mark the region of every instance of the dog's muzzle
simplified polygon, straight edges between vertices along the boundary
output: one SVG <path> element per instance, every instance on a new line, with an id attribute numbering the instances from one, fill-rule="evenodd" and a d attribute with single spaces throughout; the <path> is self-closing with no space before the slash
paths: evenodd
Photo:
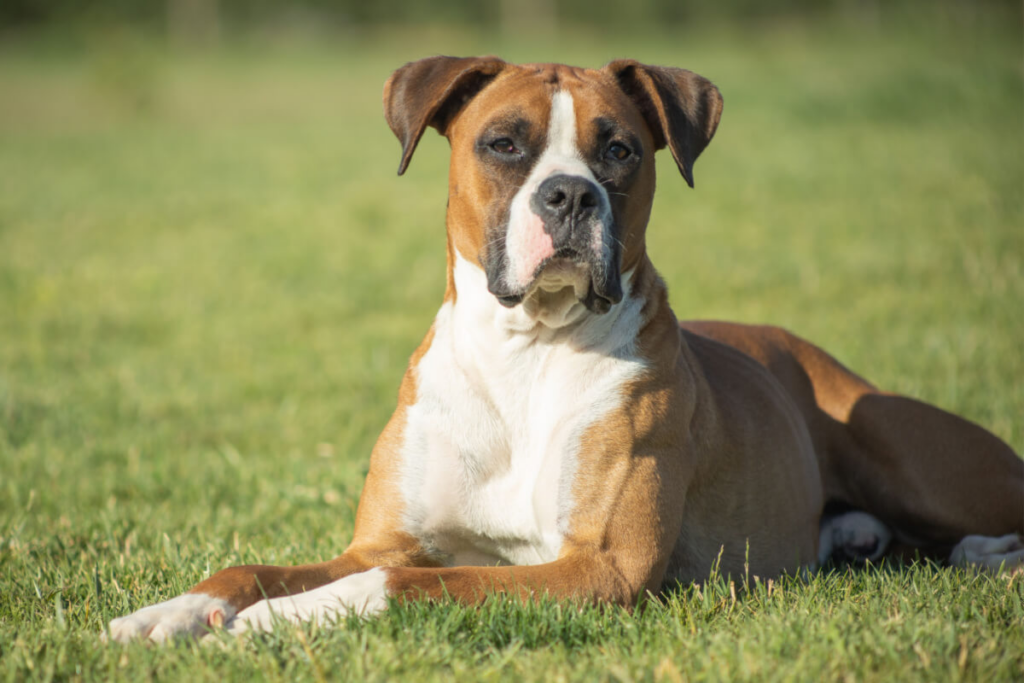
<path id="1" fill-rule="evenodd" d="M 590 241 L 590 227 L 596 223 L 601 205 L 599 188 L 591 181 L 580 176 L 554 175 L 542 182 L 531 198 L 530 209 L 543 220 L 544 231 L 550 235 L 556 252 L 574 249 L 581 252 L 586 245 L 581 244 L 582 240 Z"/>
<path id="2" fill-rule="evenodd" d="M 529 200 L 530 209 L 542 222 L 544 233 L 550 236 L 553 253 L 537 264 L 532 283 L 521 291 L 511 291 L 506 279 L 488 269 L 488 288 L 505 307 L 513 307 L 521 303 L 543 276 L 546 268 L 558 259 L 583 266 L 590 275 L 590 286 L 578 298 L 590 312 L 604 314 L 623 297 L 620 272 L 621 252 L 615 224 L 605 194 L 593 181 L 578 175 L 556 174 L 542 181 Z"/>

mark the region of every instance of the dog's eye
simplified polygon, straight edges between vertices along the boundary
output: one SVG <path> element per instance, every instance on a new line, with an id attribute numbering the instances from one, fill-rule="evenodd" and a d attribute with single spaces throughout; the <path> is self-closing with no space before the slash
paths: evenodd
<path id="1" fill-rule="evenodd" d="M 623 161 L 627 159 L 631 156 L 632 152 L 628 147 L 620 143 L 613 143 L 608 149 L 605 156 L 618 161 Z"/>
<path id="2" fill-rule="evenodd" d="M 511 155 L 512 154 L 518 154 L 520 151 L 515 145 L 511 139 L 506 138 L 502 138 L 497 140 L 490 145 L 492 149 L 501 154 Z"/>

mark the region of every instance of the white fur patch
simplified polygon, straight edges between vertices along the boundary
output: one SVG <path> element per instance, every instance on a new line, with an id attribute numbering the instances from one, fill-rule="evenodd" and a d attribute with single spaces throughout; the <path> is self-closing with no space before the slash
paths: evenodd
<path id="1" fill-rule="evenodd" d="M 589 314 L 574 298 L 560 319 L 572 318 L 571 324 L 550 328 L 522 306 L 506 309 L 487 291 L 486 276 L 478 266 L 457 256 L 454 271 L 457 301 L 443 305 L 434 322 L 432 345 L 417 366 L 417 400 L 406 412 L 402 481 L 406 530 L 454 564 L 537 564 L 556 560 L 574 503 L 572 496 L 578 449 L 583 432 L 622 403 L 624 388 L 647 368 L 633 347 L 641 324 L 642 301 L 630 295 L 629 276 L 624 277 L 624 299 L 604 315 Z"/>
<path id="2" fill-rule="evenodd" d="M 206 633 L 209 627 L 211 614 L 219 610 L 222 616 L 222 623 L 227 623 L 235 614 L 234 608 L 224 600 L 207 595 L 190 593 L 173 598 L 167 601 L 143 608 L 129 615 L 111 621 L 109 627 L 110 638 L 118 642 L 147 639 L 156 642 L 162 642 L 178 637 L 195 637 Z"/>
<path id="3" fill-rule="evenodd" d="M 511 204 L 509 224 L 505 239 L 506 253 L 509 261 L 508 284 L 513 291 L 520 291 L 530 285 L 537 268 L 550 253 L 539 245 L 550 245 L 550 237 L 543 233 L 543 223 L 530 207 L 531 199 L 542 182 L 553 175 L 563 174 L 583 177 L 592 182 L 599 190 L 605 212 L 590 242 L 600 256 L 610 238 L 612 219 L 607 193 L 583 159 L 578 149 L 575 108 L 572 94 L 561 90 L 553 94 L 546 147 L 527 179 L 518 191 Z"/>
<path id="4" fill-rule="evenodd" d="M 965 537 L 953 550 L 950 557 L 950 564 L 958 567 L 984 569 L 993 571 L 1004 570 L 1011 570 L 1024 566 L 1024 540 L 1015 533 L 1000 537 L 990 537 L 975 535 Z"/>
<path id="5" fill-rule="evenodd" d="M 854 511 L 823 519 L 820 530 L 818 560 L 821 565 L 835 557 L 848 561 L 878 560 L 882 556 L 892 540 L 892 534 L 889 528 L 877 518 L 860 511 Z"/>
<path id="6" fill-rule="evenodd" d="M 308 621 L 324 622 L 337 619 L 352 613 L 364 616 L 369 616 L 385 610 L 387 606 L 386 573 L 383 568 L 376 568 L 348 576 L 318 588 L 298 594 L 261 601 L 242 611 L 229 625 L 227 630 L 234 634 L 250 631 L 271 631 L 276 620 L 283 620 L 293 623 Z"/>

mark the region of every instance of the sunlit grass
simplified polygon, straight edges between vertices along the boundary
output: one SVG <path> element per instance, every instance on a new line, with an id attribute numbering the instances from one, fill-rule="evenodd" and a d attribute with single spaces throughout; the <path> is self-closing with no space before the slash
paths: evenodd
<path id="1" fill-rule="evenodd" d="M 433 135 L 424 141 L 405 177 L 395 178 L 399 148 L 380 116 L 380 88 L 391 68 L 431 53 L 496 52 L 515 60 L 554 60 L 597 65 L 620 56 L 693 68 L 721 86 L 727 105 L 718 136 L 696 166 L 696 191 L 687 190 L 668 158 L 659 161 L 660 189 L 648 237 L 679 316 L 778 322 L 816 341 L 882 386 L 915 395 L 976 420 L 1024 450 L 1024 182 L 1020 37 L 1014 26 L 982 21 L 958 28 L 786 24 L 740 34 L 721 30 L 629 38 L 612 44 L 585 34 L 553 46 L 440 32 L 293 44 L 262 50 L 245 43 L 191 56 L 130 36 L 63 49 L 22 44 L 0 50 L 0 671 L 8 678 L 366 679 L 689 680 L 732 678 L 751 680 L 1008 680 L 1024 676 L 1021 584 L 923 566 L 788 580 L 733 597 L 724 579 L 701 591 L 685 588 L 637 614 L 547 604 L 525 607 L 496 602 L 478 610 L 412 604 L 375 621 L 281 635 L 221 649 L 104 647 L 97 636 L 110 617 L 181 592 L 219 567 L 246 562 L 297 563 L 332 557 L 348 543 L 370 448 L 388 416 L 407 357 L 425 332 L 443 292 L 446 143 Z"/>

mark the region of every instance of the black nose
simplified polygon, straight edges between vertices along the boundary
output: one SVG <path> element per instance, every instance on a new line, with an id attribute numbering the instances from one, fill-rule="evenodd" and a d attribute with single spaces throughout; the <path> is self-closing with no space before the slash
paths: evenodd
<path id="1" fill-rule="evenodd" d="M 580 176 L 556 175 L 548 178 L 541 183 L 531 199 L 531 208 L 544 222 L 545 231 L 551 234 L 556 246 L 568 239 L 576 225 L 596 216 L 598 211 L 600 192 L 598 187 L 591 181 Z"/>

